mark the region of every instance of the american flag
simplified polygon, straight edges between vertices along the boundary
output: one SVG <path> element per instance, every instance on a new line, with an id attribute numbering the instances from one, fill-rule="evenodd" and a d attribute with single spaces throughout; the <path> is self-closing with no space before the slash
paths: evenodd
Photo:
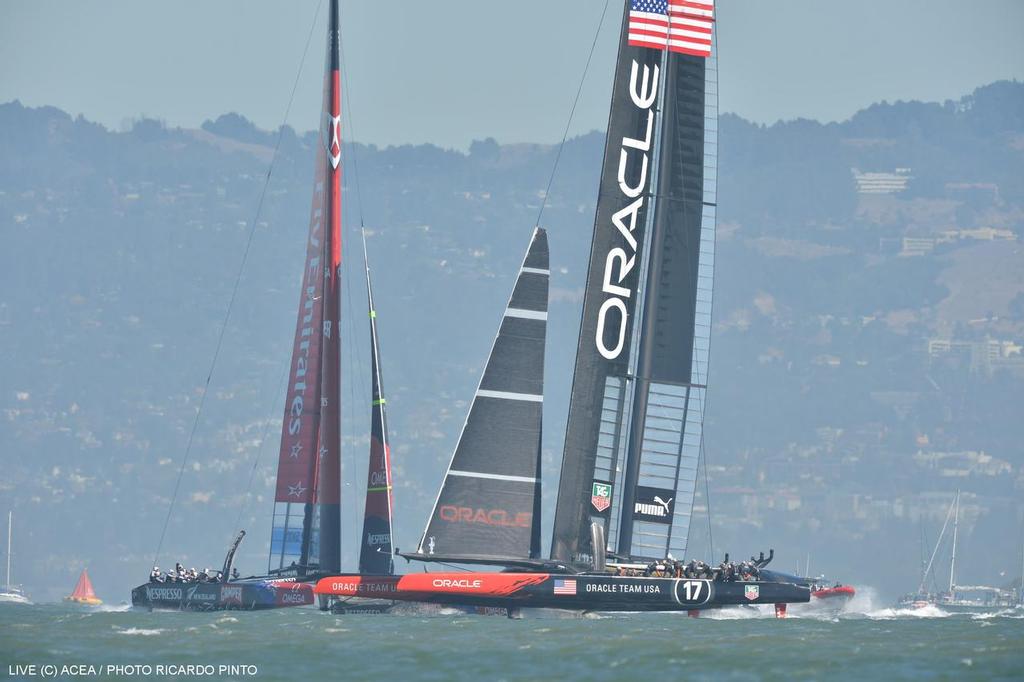
<path id="1" fill-rule="evenodd" d="M 576 587 L 577 583 L 575 579 L 555 579 L 554 584 L 553 593 L 556 595 L 576 595 Z"/>
<path id="2" fill-rule="evenodd" d="M 705 57 L 710 57 L 713 25 L 713 0 L 631 0 L 628 29 L 628 44 L 632 46 L 645 47 Z"/>

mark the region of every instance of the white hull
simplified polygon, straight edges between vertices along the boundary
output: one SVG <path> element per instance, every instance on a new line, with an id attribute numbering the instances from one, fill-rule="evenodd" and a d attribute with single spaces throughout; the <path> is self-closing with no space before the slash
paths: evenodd
<path id="1" fill-rule="evenodd" d="M 30 604 L 32 603 L 27 597 L 20 593 L 12 592 L 0 591 L 0 603 L 7 603 Z"/>

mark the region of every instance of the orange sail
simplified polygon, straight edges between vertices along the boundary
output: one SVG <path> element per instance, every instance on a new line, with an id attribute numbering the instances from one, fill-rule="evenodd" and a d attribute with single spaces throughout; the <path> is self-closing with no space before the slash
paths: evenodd
<path id="1" fill-rule="evenodd" d="M 103 603 L 96 595 L 86 569 L 83 570 L 71 595 L 65 597 L 65 601 L 94 605 Z"/>

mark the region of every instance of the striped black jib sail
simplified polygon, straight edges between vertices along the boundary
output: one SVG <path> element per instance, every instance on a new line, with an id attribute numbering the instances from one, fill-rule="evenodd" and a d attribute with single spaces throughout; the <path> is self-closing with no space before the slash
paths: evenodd
<path id="1" fill-rule="evenodd" d="M 367 261 L 366 274 L 371 340 L 371 371 L 372 393 L 370 447 L 364 519 L 359 560 L 359 573 L 364 574 L 393 574 L 392 533 L 393 507 L 390 440 L 388 431 L 386 413 L 386 400 L 384 396 L 377 324 L 377 312 L 374 306 L 369 266 Z M 363 237 L 364 259 L 366 244 Z"/>
<path id="2" fill-rule="evenodd" d="M 549 256 L 546 232 L 538 227 L 534 232 L 462 432 L 415 557 L 425 559 L 501 563 L 505 560 L 540 559 L 540 461 L 543 397 L 543 377 L 549 282 Z"/>

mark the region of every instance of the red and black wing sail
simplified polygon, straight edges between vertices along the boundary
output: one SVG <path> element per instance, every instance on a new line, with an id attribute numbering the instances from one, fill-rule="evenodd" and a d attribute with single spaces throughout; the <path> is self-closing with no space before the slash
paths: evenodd
<path id="1" fill-rule="evenodd" d="M 340 314 L 341 206 L 341 140 L 338 0 L 331 0 L 330 7 L 321 143 L 317 151 L 314 187 L 304 269 L 283 420 L 269 562 L 271 572 L 296 565 L 301 573 L 313 565 L 327 571 L 340 571 L 340 342 L 337 328 Z"/>

